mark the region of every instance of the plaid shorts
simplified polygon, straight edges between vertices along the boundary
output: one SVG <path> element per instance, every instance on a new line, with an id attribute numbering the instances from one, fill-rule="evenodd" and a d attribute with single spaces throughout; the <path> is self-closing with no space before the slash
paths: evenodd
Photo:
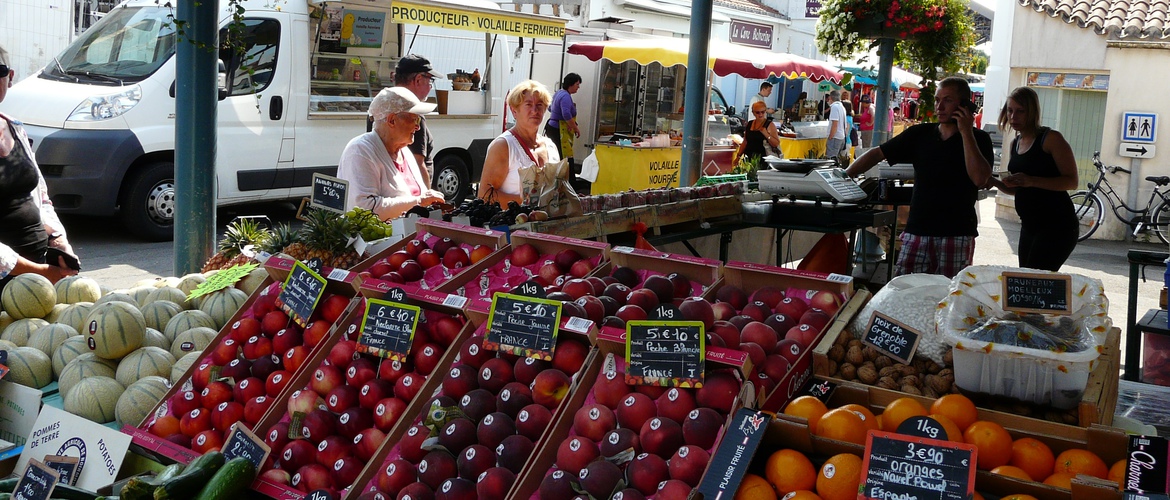
<path id="1" fill-rule="evenodd" d="M 972 264 L 975 245 L 975 236 L 936 237 L 928 236 L 921 236 L 903 232 L 900 237 L 902 245 L 896 264 L 896 275 L 915 273 L 940 274 L 952 278 L 966 267 Z"/>

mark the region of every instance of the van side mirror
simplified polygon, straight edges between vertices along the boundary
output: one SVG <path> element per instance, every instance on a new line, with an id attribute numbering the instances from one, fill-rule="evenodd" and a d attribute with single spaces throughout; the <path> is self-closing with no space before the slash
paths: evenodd
<path id="1" fill-rule="evenodd" d="M 736 110 L 734 106 L 728 106 L 724 114 L 729 115 L 734 115 L 736 114 Z"/>
<path id="2" fill-rule="evenodd" d="M 221 101 L 228 97 L 227 76 L 227 71 L 226 66 L 222 60 L 218 60 L 217 83 L 218 94 L 217 99 Z M 173 80 L 169 88 L 169 95 L 172 99 L 176 97 L 176 87 L 177 83 Z"/>

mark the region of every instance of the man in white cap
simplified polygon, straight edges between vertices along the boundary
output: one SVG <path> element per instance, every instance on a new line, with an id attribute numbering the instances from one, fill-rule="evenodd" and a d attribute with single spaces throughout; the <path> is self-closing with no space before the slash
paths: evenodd
<path id="1" fill-rule="evenodd" d="M 432 90 L 436 79 L 444 79 L 443 75 L 435 70 L 428 59 L 416 54 L 408 54 L 397 62 L 395 72 L 395 86 L 402 86 L 412 91 L 419 100 L 425 101 Z M 410 146 L 417 163 L 424 168 L 422 173 L 426 185 L 430 187 L 434 172 L 434 145 L 433 138 L 427 126 L 425 118 L 423 118 L 418 131 L 414 134 L 414 141 Z"/>
<path id="2" fill-rule="evenodd" d="M 373 131 L 360 135 L 349 142 L 343 151 L 339 162 L 338 177 L 349 182 L 347 208 L 357 207 L 370 209 L 384 220 L 398 217 L 417 204 L 425 206 L 445 200 L 442 194 L 428 188 L 414 156 L 408 147 L 413 141 L 422 115 L 434 110 L 435 104 L 421 102 L 410 90 L 402 87 L 384 88 L 371 102 L 369 113 L 374 123 Z"/>

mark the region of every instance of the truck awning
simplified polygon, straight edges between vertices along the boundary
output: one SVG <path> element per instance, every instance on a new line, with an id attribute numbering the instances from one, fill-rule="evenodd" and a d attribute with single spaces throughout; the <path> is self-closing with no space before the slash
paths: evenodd
<path id="1" fill-rule="evenodd" d="M 807 78 L 815 82 L 827 80 L 840 84 L 843 74 L 827 62 L 809 59 L 791 54 L 774 52 L 715 40 L 711 40 L 708 47 L 709 67 L 719 76 L 737 74 L 746 78 L 763 79 L 773 76 L 789 78 Z M 632 60 L 644 65 L 654 62 L 667 66 L 688 64 L 689 40 L 681 38 L 647 38 L 580 42 L 569 45 L 566 53 L 585 56 L 594 62 L 603 58 L 619 63 Z"/>
<path id="2" fill-rule="evenodd" d="M 421 25 L 530 38 L 562 39 L 565 34 L 565 26 L 568 20 L 547 16 L 504 11 L 498 8 L 479 7 L 436 0 L 394 0 L 391 4 L 391 20 L 396 23 Z"/>

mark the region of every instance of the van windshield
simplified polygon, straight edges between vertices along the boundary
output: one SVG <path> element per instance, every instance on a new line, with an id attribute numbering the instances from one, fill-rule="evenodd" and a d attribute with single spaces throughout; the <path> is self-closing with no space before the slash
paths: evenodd
<path id="1" fill-rule="evenodd" d="M 153 73 L 174 54 L 176 37 L 174 20 L 170 17 L 174 10 L 166 7 L 126 7 L 114 9 L 84 33 L 42 71 L 41 77 L 56 80 L 115 85 L 141 81 Z"/>

